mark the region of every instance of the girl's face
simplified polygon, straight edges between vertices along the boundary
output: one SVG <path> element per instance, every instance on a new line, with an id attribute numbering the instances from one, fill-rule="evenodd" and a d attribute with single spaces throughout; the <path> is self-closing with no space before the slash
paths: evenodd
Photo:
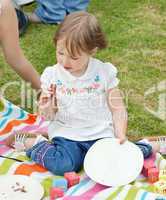
<path id="1" fill-rule="evenodd" d="M 90 55 L 87 54 L 83 52 L 79 55 L 74 58 L 71 57 L 68 53 L 66 47 L 65 49 L 64 41 L 62 40 L 58 40 L 57 43 L 57 48 L 56 52 L 57 62 L 63 66 L 65 70 L 66 70 L 72 74 L 72 75 L 79 76 L 83 75 L 87 68 L 89 60 Z"/>

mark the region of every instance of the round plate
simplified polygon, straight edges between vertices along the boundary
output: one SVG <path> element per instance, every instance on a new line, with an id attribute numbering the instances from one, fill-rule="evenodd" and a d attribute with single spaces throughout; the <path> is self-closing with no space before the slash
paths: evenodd
<path id="1" fill-rule="evenodd" d="M 110 186 L 118 186 L 125 185 L 135 180 L 140 173 L 142 169 L 143 165 L 143 161 L 144 161 L 142 152 L 141 151 L 136 145 L 128 141 L 127 141 L 123 144 L 119 144 L 118 139 L 112 138 L 106 138 L 104 139 L 98 140 L 89 150 L 86 155 L 84 161 L 84 168 L 87 175 L 94 181 L 103 185 Z"/>
<path id="2" fill-rule="evenodd" d="M 27 4 L 34 2 L 34 0 L 13 0 L 18 4 L 16 5 L 21 5 L 19 6 Z"/>
<path id="3" fill-rule="evenodd" d="M 43 187 L 42 187 L 40 183 L 33 179 L 27 176 L 19 175 L 2 175 L 4 176 L 0 176 L 0 200 L 39 200 L 43 197 L 44 193 Z"/>

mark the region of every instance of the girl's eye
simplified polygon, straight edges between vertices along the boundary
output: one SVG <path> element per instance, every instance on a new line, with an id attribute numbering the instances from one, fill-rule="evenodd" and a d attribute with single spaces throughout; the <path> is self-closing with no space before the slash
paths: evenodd
<path id="1" fill-rule="evenodd" d="M 78 60 L 80 58 L 76 57 L 72 57 L 73 60 Z"/>
<path id="2" fill-rule="evenodd" d="M 64 55 L 64 53 L 62 52 L 58 52 L 59 55 Z"/>

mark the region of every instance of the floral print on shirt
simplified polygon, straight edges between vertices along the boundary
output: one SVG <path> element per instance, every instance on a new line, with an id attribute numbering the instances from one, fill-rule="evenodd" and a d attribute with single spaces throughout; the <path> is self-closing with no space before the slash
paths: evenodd
<path id="1" fill-rule="evenodd" d="M 100 87 L 101 85 L 100 80 L 100 76 L 98 75 L 96 75 L 94 79 L 90 85 L 86 87 L 78 87 L 80 88 L 73 87 L 71 88 L 65 87 L 61 80 L 57 80 L 56 85 L 59 87 L 57 88 L 60 93 L 67 95 L 80 94 L 85 94 L 83 93 L 90 94 L 96 92 Z"/>

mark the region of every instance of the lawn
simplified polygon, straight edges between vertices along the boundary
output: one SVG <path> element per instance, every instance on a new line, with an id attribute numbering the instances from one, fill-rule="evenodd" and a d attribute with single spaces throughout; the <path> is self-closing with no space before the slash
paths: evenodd
<path id="1" fill-rule="evenodd" d="M 129 120 L 128 135 L 137 137 L 145 135 L 157 135 L 166 134 L 166 0 L 161 0 L 91 0 L 88 11 L 96 15 L 100 22 L 106 34 L 108 41 L 108 48 L 102 51 L 97 53 L 96 57 L 104 61 L 113 63 L 119 69 L 119 77 L 121 81 L 119 86 L 123 93 L 126 106 L 128 110 Z M 56 25 L 30 24 L 26 33 L 23 37 L 20 38 L 20 44 L 24 51 L 26 56 L 33 64 L 40 74 L 46 66 L 52 65 L 56 62 L 55 55 L 55 50 L 52 39 L 57 27 Z M 5 62 L 2 55 L 0 58 L 0 64 L 1 68 L 0 75 L 1 76 L 0 83 L 1 87 L 10 81 L 19 81 L 20 84 L 21 80 L 10 68 Z M 6 97 L 16 104 L 21 106 L 20 90 L 21 92 L 20 85 L 15 85 L 9 87 Z M 24 7 L 24 10 L 31 11 L 35 8 L 35 4 Z M 26 105 L 25 109 L 32 112 L 32 105 Z"/>

